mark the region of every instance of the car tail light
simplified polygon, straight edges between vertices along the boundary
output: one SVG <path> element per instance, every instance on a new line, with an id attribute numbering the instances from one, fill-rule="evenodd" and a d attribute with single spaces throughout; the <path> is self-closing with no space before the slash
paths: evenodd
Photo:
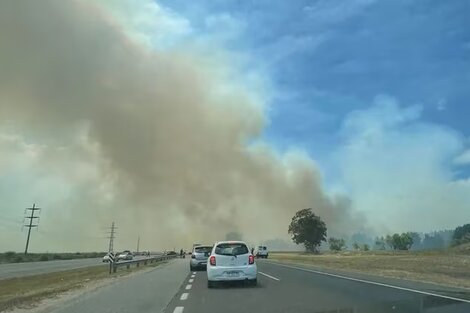
<path id="1" fill-rule="evenodd" d="M 253 255 L 249 255 L 249 264 L 254 264 L 254 256 Z"/>
<path id="2" fill-rule="evenodd" d="M 210 261 L 210 265 L 212 266 L 216 266 L 216 260 L 215 256 L 211 256 L 209 260 Z"/>
<path id="3" fill-rule="evenodd" d="M 195 259 L 196 257 L 193 253 L 191 256 L 192 259 Z"/>

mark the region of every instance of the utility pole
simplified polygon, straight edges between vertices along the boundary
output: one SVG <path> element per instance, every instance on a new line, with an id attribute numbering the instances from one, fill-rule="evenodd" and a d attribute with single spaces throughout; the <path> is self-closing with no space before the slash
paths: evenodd
<path id="1" fill-rule="evenodd" d="M 26 208 L 25 213 L 25 215 L 27 211 L 31 211 L 31 212 L 30 216 L 25 216 L 25 219 L 29 219 L 29 224 L 23 226 L 28 228 L 28 232 L 26 245 L 24 254 L 26 255 L 28 251 L 29 244 L 30 238 L 31 228 L 38 227 L 39 220 L 39 216 L 35 216 L 35 212 L 41 210 L 40 208 L 36 208 L 34 203 L 32 208 Z M 33 222 L 36 218 L 37 220 L 36 224 L 33 224 Z"/>
<path id="2" fill-rule="evenodd" d="M 137 244 L 137 248 L 136 252 L 139 253 L 140 238 L 140 236 L 138 236 Z"/>
<path id="3" fill-rule="evenodd" d="M 113 220 L 110 230 L 110 236 L 108 237 L 109 239 L 109 246 L 108 251 L 109 253 L 113 253 L 113 242 L 115 238 L 115 234 L 116 226 L 115 228 L 115 223 Z"/>

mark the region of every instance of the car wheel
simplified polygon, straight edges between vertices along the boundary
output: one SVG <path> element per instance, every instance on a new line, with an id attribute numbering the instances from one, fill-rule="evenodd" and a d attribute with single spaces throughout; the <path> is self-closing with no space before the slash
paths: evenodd
<path id="1" fill-rule="evenodd" d="M 190 267 L 190 271 L 194 271 L 194 268 L 191 264 Z"/>
<path id="2" fill-rule="evenodd" d="M 213 281 L 208 280 L 207 287 L 210 288 L 214 288 L 215 286 L 215 282 Z"/>

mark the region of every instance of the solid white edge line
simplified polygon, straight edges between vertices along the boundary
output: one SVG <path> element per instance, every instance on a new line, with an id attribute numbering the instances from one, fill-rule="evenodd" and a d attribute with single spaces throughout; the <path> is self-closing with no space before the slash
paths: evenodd
<path id="1" fill-rule="evenodd" d="M 184 309 L 184 307 L 178 306 L 177 308 L 176 306 L 173 312 L 174 313 L 182 313 Z"/>
<path id="2" fill-rule="evenodd" d="M 194 282 L 194 279 L 188 279 L 190 280 L 187 282 L 192 283 Z"/>
<path id="3" fill-rule="evenodd" d="M 183 293 L 180 298 L 180 300 L 186 300 L 188 298 L 189 294 L 190 293 Z"/>
<path id="4" fill-rule="evenodd" d="M 279 281 L 280 281 L 280 279 L 270 275 L 262 272 L 260 271 L 258 271 L 258 273 L 274 280 Z"/>
<path id="5" fill-rule="evenodd" d="M 186 285 L 185 289 L 188 290 L 189 290 L 193 287 L 191 286 L 193 285 L 190 284 Z"/>
<path id="6" fill-rule="evenodd" d="M 276 262 L 269 262 L 270 264 L 274 264 L 280 266 L 293 269 L 310 272 L 327 276 L 339 278 L 353 281 L 365 283 L 379 286 L 391 288 L 415 293 L 432 296 L 468 303 L 470 303 L 470 300 L 452 297 L 418 290 L 409 288 L 396 286 L 377 282 L 360 279 L 339 275 L 320 271 L 314 270 L 293 266 L 288 265 L 280 264 Z M 262 272 L 257 272 L 260 273 Z"/>

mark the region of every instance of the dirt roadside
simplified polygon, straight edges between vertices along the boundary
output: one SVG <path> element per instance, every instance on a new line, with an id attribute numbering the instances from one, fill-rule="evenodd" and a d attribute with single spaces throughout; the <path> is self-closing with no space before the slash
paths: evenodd
<path id="1" fill-rule="evenodd" d="M 453 253 L 431 252 L 354 252 L 330 253 L 316 255 L 301 253 L 271 253 L 269 258 L 277 261 L 312 265 L 319 268 L 338 270 L 389 277 L 436 284 L 444 286 L 462 288 L 470 290 L 470 255 Z"/>

